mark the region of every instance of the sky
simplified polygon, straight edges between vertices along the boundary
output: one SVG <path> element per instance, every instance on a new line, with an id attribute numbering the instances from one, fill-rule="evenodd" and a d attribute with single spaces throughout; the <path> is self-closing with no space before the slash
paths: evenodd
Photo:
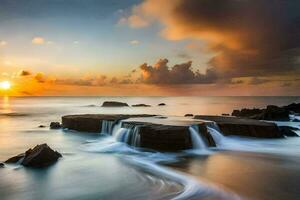
<path id="1" fill-rule="evenodd" d="M 61 95 L 72 96 L 84 95 L 139 96 L 269 96 L 300 96 L 300 2 L 296 0 L 42 0 L 0 0 L 0 81 L 10 81 L 11 89 L 0 88 L 0 95 L 27 96 L 57 96 Z"/>

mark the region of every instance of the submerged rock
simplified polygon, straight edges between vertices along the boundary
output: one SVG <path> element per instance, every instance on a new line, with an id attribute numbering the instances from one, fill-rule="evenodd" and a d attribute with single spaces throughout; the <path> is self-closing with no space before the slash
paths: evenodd
<path id="1" fill-rule="evenodd" d="M 61 126 L 60 122 L 51 122 L 50 125 L 50 129 L 58 129 L 62 128 L 62 124 Z"/>
<path id="2" fill-rule="evenodd" d="M 166 106 L 166 104 L 164 103 L 159 103 L 158 106 Z"/>
<path id="3" fill-rule="evenodd" d="M 0 168 L 3 168 L 5 166 L 4 163 L 0 163 Z"/>
<path id="4" fill-rule="evenodd" d="M 56 162 L 62 155 L 56 151 L 52 150 L 47 144 L 42 144 L 36 146 L 32 149 L 27 150 L 26 152 L 17 156 L 11 158 L 4 162 L 7 163 L 14 163 L 21 162 L 20 164 L 24 166 L 37 168 L 46 167 Z"/>
<path id="5" fill-rule="evenodd" d="M 41 128 L 45 128 L 47 126 L 44 125 L 40 125 L 37 127 Z"/>
<path id="6" fill-rule="evenodd" d="M 235 117 L 215 116 L 205 116 L 197 115 L 193 118 L 198 119 L 212 121 L 216 122 L 218 126 L 224 135 L 234 135 L 250 137 L 265 138 L 280 138 L 284 137 L 275 123 L 259 121 L 259 120 L 248 119 Z"/>
<path id="7" fill-rule="evenodd" d="M 183 116 L 188 117 L 193 117 L 195 115 L 191 114 L 186 114 Z"/>
<path id="8" fill-rule="evenodd" d="M 104 103 L 103 101 L 102 107 L 127 107 L 130 106 L 126 103 L 114 101 L 105 101 Z"/>
<path id="9" fill-rule="evenodd" d="M 136 105 L 132 105 L 132 107 L 151 107 L 151 105 L 143 104 L 134 104 Z"/>

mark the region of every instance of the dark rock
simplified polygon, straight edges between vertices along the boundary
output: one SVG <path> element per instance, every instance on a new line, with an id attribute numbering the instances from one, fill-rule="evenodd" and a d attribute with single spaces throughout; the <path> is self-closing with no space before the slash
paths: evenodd
<path id="1" fill-rule="evenodd" d="M 191 114 L 186 114 L 183 116 L 188 117 L 193 117 L 195 115 Z"/>
<path id="2" fill-rule="evenodd" d="M 8 164 L 12 163 L 16 163 L 21 159 L 25 157 L 25 153 L 21 153 L 23 154 L 20 154 L 16 156 L 12 157 L 5 161 L 5 163 L 10 163 Z"/>
<path id="3" fill-rule="evenodd" d="M 249 109 L 245 108 L 241 110 L 235 110 L 232 112 L 232 116 L 243 117 L 254 119 L 262 120 L 279 121 L 288 121 L 290 120 L 289 115 L 291 113 L 299 113 L 300 111 L 300 103 L 297 104 L 295 103 L 286 106 L 280 107 L 273 105 L 268 105 L 267 108 L 263 109 L 256 109 L 258 108 Z"/>
<path id="4" fill-rule="evenodd" d="M 56 162 L 62 155 L 56 151 L 54 151 L 46 144 L 42 144 L 36 146 L 32 149 L 27 150 L 25 153 L 20 154 L 5 161 L 5 163 L 14 163 L 21 162 L 20 164 L 24 166 L 31 167 L 39 168 L 42 167 L 46 167 Z"/>
<path id="5" fill-rule="evenodd" d="M 249 109 L 245 108 L 240 111 L 239 110 L 235 110 L 232 112 L 232 116 L 241 117 L 253 118 L 254 117 L 257 115 L 261 114 L 263 110 L 261 109 L 256 109 L 258 108 Z"/>
<path id="6" fill-rule="evenodd" d="M 139 130 L 138 132 L 139 136 L 140 146 L 138 147 L 149 149 L 160 151 L 178 151 L 190 149 L 193 147 L 190 133 L 189 126 L 180 126 L 148 123 L 144 122 L 127 121 L 122 123 L 122 128 L 132 128 L 138 126 Z M 200 135 L 204 140 L 208 146 L 215 146 L 213 139 L 207 131 L 205 123 L 199 123 L 197 125 L 200 131 L 201 135 Z M 133 145 L 132 142 L 132 138 L 129 138 L 129 145 Z"/>
<path id="7" fill-rule="evenodd" d="M 234 135 L 250 137 L 265 138 L 281 138 L 285 136 L 279 131 L 279 129 L 275 123 L 259 121 L 259 120 L 248 119 L 235 117 L 213 116 L 205 116 L 197 115 L 193 118 L 198 119 L 212 121 L 216 122 L 220 129 L 224 135 Z"/>
<path id="8" fill-rule="evenodd" d="M 35 167 L 39 168 L 40 167 L 45 167 L 50 165 L 56 162 L 62 155 L 56 151 L 52 150 L 47 144 L 42 144 L 34 147 L 32 150 L 30 148 L 25 154 L 25 156 L 21 164 L 25 166 Z"/>
<path id="9" fill-rule="evenodd" d="M 299 137 L 297 133 L 293 131 L 298 130 L 299 130 L 298 128 L 287 126 L 280 126 L 278 127 L 281 133 L 286 136 L 291 137 Z"/>
<path id="10" fill-rule="evenodd" d="M 4 163 L 0 163 L 0 168 L 3 168 L 5 166 Z"/>
<path id="11" fill-rule="evenodd" d="M 166 106 L 166 104 L 164 103 L 159 103 L 158 106 Z"/>
<path id="12" fill-rule="evenodd" d="M 47 126 L 44 125 L 40 125 L 37 127 L 41 128 L 45 128 Z"/>
<path id="13" fill-rule="evenodd" d="M 155 116 L 155 118 L 162 119 L 167 119 L 169 117 L 163 116 Z"/>
<path id="14" fill-rule="evenodd" d="M 151 107 L 151 105 L 143 104 L 134 104 L 136 105 L 132 105 L 132 107 Z"/>
<path id="15" fill-rule="evenodd" d="M 298 119 L 294 119 L 291 121 L 296 122 L 300 122 L 300 120 Z"/>
<path id="16" fill-rule="evenodd" d="M 291 112 L 298 113 L 300 113 L 300 103 L 292 103 L 292 104 L 285 106 L 283 106 L 283 108 Z"/>
<path id="17" fill-rule="evenodd" d="M 223 113 L 222 116 L 229 116 L 231 115 L 227 113 Z"/>
<path id="18" fill-rule="evenodd" d="M 126 103 L 114 101 L 105 101 L 104 103 L 103 101 L 102 107 L 127 107 L 130 106 Z"/>
<path id="19" fill-rule="evenodd" d="M 280 121 L 288 121 L 290 120 L 289 115 L 289 111 L 283 108 L 277 107 L 279 106 L 269 105 L 261 114 L 256 116 L 255 119 L 263 120 Z"/>
<path id="20" fill-rule="evenodd" d="M 69 128 L 67 129 L 83 132 L 100 133 L 102 128 L 102 121 L 104 120 L 117 122 L 120 120 L 137 117 L 152 117 L 156 115 L 111 115 L 91 114 L 86 114 L 84 115 L 73 115 L 63 116 L 62 119 L 62 124 L 63 128 Z"/>
<path id="21" fill-rule="evenodd" d="M 58 122 L 51 122 L 50 125 L 50 129 L 58 129 L 62 128 L 62 125 Z"/>

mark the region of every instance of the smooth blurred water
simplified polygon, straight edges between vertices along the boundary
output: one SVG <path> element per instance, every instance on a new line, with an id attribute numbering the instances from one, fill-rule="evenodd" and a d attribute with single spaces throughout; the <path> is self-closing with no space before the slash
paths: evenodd
<path id="1" fill-rule="evenodd" d="M 280 197 L 284 196 L 281 184 L 291 189 L 293 195 L 299 187 L 294 183 L 299 180 L 300 171 L 291 160 L 300 158 L 300 138 L 292 138 L 276 140 L 258 140 L 246 138 L 226 137 L 221 146 L 202 155 L 185 152 L 174 154 L 170 154 L 155 152 L 142 152 L 115 141 L 111 138 L 93 134 L 70 132 L 66 132 L 62 130 L 50 130 L 48 126 L 51 121 L 60 121 L 62 115 L 87 113 L 110 114 L 123 114 L 127 113 L 154 114 L 173 116 L 182 116 L 187 113 L 198 114 L 214 114 L 231 113 L 233 109 L 237 109 L 245 107 L 263 107 L 268 104 L 283 105 L 300 101 L 300 97 L 3 97 L 0 101 L 0 162 L 38 144 L 46 143 L 52 148 L 62 153 L 64 157 L 50 168 L 40 170 L 24 168 L 16 165 L 8 165 L 4 168 L 0 168 L 0 199 L 23 199 L 27 200 L 52 199 L 170 199 L 179 197 L 179 199 L 238 199 L 242 197 L 257 199 L 274 199 L 270 196 L 266 198 L 266 194 L 275 194 Z M 275 180 L 278 184 L 273 184 L 269 191 L 262 191 L 244 187 L 235 187 L 240 183 L 247 185 L 247 178 L 253 182 L 255 176 L 260 178 L 265 176 L 266 183 L 262 187 Z M 151 107 L 101 108 L 102 101 L 111 100 L 126 102 L 130 105 L 141 103 L 153 105 Z M 289 162 L 274 162 L 274 158 L 288 157 Z M 233 178 L 231 182 L 224 180 L 230 173 Z M 252 168 L 251 174 L 245 172 L 244 167 Z M 235 154 L 228 155 L 225 150 L 234 150 Z M 256 161 L 257 156 L 262 161 L 258 168 Z M 240 155 L 241 149 L 252 153 Z M 291 195 L 289 199 L 296 199 L 300 196 Z M 160 103 L 168 104 L 162 107 L 156 105 Z M 230 165 L 233 171 L 224 171 L 224 168 L 229 170 Z M 290 124 L 299 127 L 299 123 Z M 38 125 L 47 125 L 40 129 Z M 241 165 L 241 161 L 249 164 Z M 175 167 L 169 164 L 179 164 Z M 231 162 L 222 162 L 229 159 Z"/>

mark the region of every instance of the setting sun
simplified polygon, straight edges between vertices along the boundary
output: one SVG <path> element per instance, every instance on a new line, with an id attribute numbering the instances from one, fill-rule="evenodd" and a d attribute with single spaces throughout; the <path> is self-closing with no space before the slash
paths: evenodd
<path id="1" fill-rule="evenodd" d="M 7 90 L 11 88 L 11 83 L 8 81 L 4 81 L 0 82 L 0 88 L 3 90 Z"/>

